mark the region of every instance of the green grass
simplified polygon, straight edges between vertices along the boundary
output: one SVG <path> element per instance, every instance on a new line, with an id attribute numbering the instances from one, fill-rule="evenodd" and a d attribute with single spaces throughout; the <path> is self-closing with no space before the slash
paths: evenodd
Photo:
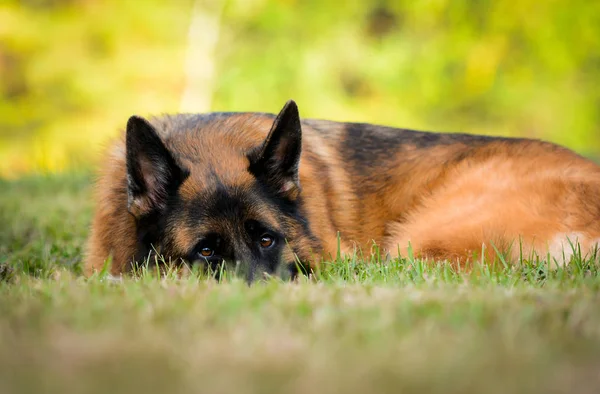
<path id="1" fill-rule="evenodd" d="M 438 392 L 443 393 L 600 393 L 600 282 L 598 261 L 575 261 L 566 269 L 549 270 L 544 261 L 516 266 L 475 267 L 471 272 L 458 271 L 444 264 L 425 264 L 417 261 L 365 262 L 352 256 L 324 266 L 316 278 L 287 283 L 276 280 L 250 287 L 233 278 L 221 283 L 195 277 L 158 279 L 148 274 L 116 284 L 99 277 L 88 280 L 80 276 L 83 245 L 91 215 L 90 180 L 86 175 L 26 178 L 12 182 L 0 182 L 0 393 L 362 393 Z"/>

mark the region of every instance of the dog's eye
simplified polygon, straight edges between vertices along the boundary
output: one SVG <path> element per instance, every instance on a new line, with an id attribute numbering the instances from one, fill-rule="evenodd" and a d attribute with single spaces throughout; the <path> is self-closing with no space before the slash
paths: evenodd
<path id="1" fill-rule="evenodd" d="M 264 248 L 268 248 L 272 246 L 274 243 L 274 238 L 271 236 L 266 234 L 262 236 L 260 242 L 260 246 Z"/>
<path id="2" fill-rule="evenodd" d="M 214 255 L 214 251 L 211 249 L 207 247 L 205 247 L 200 250 L 199 255 L 206 258 L 210 257 Z"/>

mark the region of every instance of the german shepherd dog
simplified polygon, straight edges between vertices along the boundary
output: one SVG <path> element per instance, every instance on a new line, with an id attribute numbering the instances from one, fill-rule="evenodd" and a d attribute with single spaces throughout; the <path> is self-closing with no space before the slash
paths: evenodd
<path id="1" fill-rule="evenodd" d="M 539 140 L 422 132 L 366 124 L 300 119 L 297 105 L 289 100 L 277 116 L 259 113 L 180 114 L 149 119 L 133 116 L 128 120 L 125 137 L 112 152 L 97 183 L 97 206 L 88 246 L 86 273 L 102 270 L 108 258 L 112 255 L 111 275 L 124 274 L 156 252 L 172 262 L 199 262 L 208 267 L 234 267 L 249 281 L 302 267 L 309 268 L 340 253 L 353 253 L 357 248 L 369 252 L 375 243 L 389 257 L 406 256 L 409 251 L 419 258 L 462 264 L 472 258 L 494 259 L 499 251 L 512 261 L 531 253 L 550 257 L 557 264 L 567 264 L 578 247 L 583 255 L 595 253 L 600 239 L 600 166 L 565 148 Z"/>

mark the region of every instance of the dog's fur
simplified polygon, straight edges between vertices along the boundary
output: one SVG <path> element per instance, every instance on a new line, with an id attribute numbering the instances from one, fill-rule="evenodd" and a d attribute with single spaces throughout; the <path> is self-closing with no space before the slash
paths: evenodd
<path id="1" fill-rule="evenodd" d="M 112 275 L 127 272 L 155 249 L 172 261 L 203 261 L 217 267 L 222 261 L 236 263 L 250 282 L 264 272 L 273 274 L 283 267 L 297 267 L 296 260 L 308 266 L 338 254 L 338 233 L 341 253 L 353 252 L 357 246 L 367 254 L 376 243 L 390 256 L 407 255 L 409 244 L 416 256 L 461 263 L 482 252 L 491 260 L 499 250 L 514 261 L 535 251 L 565 264 L 573 252 L 571 243 L 580 245 L 583 255 L 594 251 L 600 238 L 600 167 L 565 148 L 538 140 L 499 138 L 462 134 L 427 133 L 372 125 L 315 120 L 300 120 L 296 104 L 290 100 L 277 116 L 258 113 L 183 114 L 149 119 L 130 117 L 124 141 L 116 145 L 97 184 L 97 208 L 89 241 L 86 273 L 100 270 L 112 255 Z"/>

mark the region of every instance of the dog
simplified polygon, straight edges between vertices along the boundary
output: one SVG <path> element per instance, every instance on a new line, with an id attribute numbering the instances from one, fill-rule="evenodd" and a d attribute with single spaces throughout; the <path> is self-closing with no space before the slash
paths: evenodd
<path id="1" fill-rule="evenodd" d="M 85 272 L 89 275 L 102 270 L 110 256 L 112 275 L 126 274 L 156 252 L 172 263 L 200 264 L 210 268 L 234 267 L 249 283 L 266 275 L 297 274 L 299 268 L 310 269 L 341 254 L 370 251 L 375 244 L 390 258 L 412 255 L 424 259 L 462 264 L 474 258 L 491 260 L 502 252 L 512 263 L 533 252 L 566 265 L 578 247 L 583 255 L 595 253 L 600 237 L 600 166 L 561 146 L 540 140 L 415 131 L 368 124 L 301 119 L 296 102 L 289 100 L 277 116 L 261 113 L 176 114 L 146 119 L 134 115 L 128 120 L 125 134 L 110 153 L 96 186 L 96 209 L 88 242 Z"/>

